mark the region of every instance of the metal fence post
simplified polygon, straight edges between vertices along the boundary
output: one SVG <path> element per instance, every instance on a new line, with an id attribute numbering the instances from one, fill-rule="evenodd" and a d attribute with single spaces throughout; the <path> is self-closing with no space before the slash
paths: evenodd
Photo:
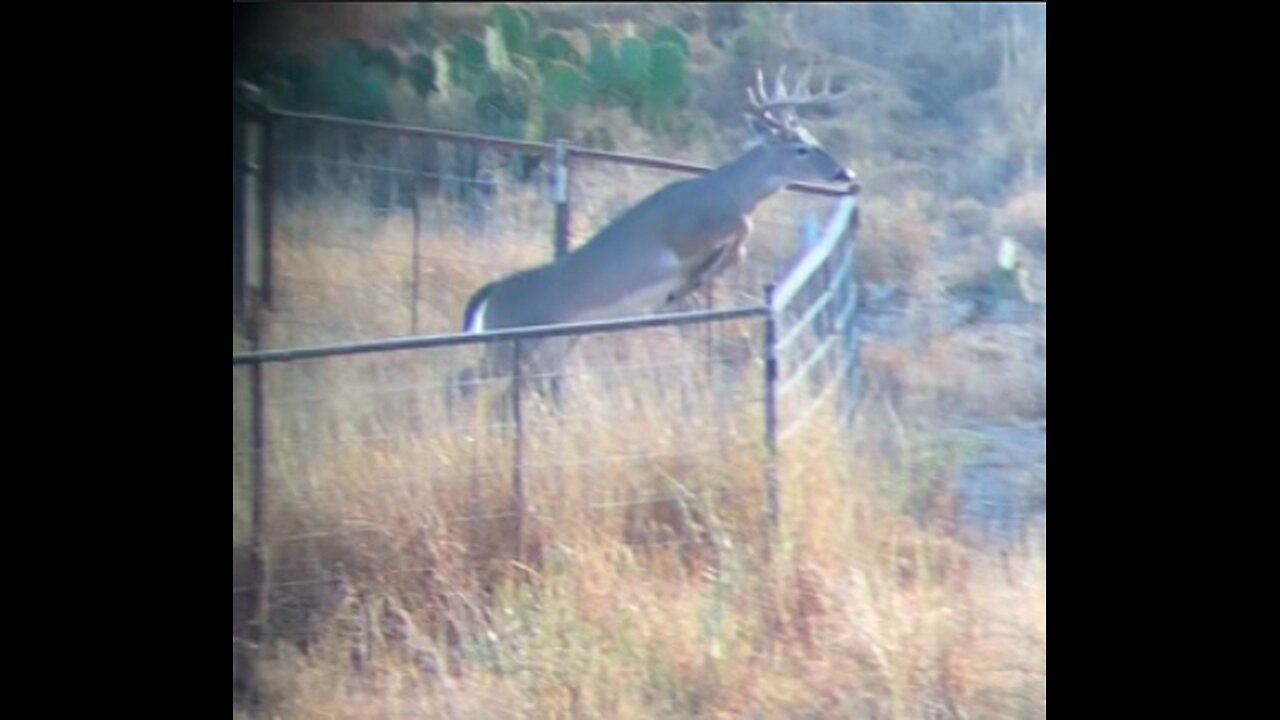
<path id="1" fill-rule="evenodd" d="M 566 141 L 559 138 L 555 143 L 554 164 L 554 181 L 555 223 L 553 243 L 554 247 L 554 258 L 558 260 L 569 253 L 570 213 L 569 189 L 570 171 L 570 159 Z"/>
<path id="2" fill-rule="evenodd" d="M 270 575 L 265 534 L 266 498 L 265 458 L 266 434 L 265 405 L 263 395 L 263 363 L 254 361 L 250 368 L 250 424 L 252 456 L 251 469 L 251 512 L 250 569 L 251 573 L 253 618 L 250 624 L 250 640 L 255 648 L 253 689 L 256 694 L 259 690 L 257 664 L 270 642 L 269 607 Z M 255 352 L 260 348 L 259 327 L 260 310 L 255 303 L 249 323 L 250 345 Z"/>
<path id="3" fill-rule="evenodd" d="M 851 423 L 859 400 L 860 390 L 860 340 L 855 319 L 858 313 L 858 286 L 856 280 L 856 229 L 858 218 L 856 210 L 844 232 L 846 241 L 849 245 L 850 270 L 844 275 L 841 295 L 853 306 L 843 328 L 837 328 L 841 335 L 841 359 L 843 371 L 839 377 L 841 405 L 838 410 L 839 419 L 843 427 L 848 427 Z"/>
<path id="4" fill-rule="evenodd" d="M 245 193 L 247 185 L 246 178 L 249 166 L 245 156 L 247 125 L 247 113 L 236 106 L 233 117 L 233 314 L 235 318 L 244 319 L 245 304 L 244 300 L 246 272 L 246 202 Z"/>
<path id="5" fill-rule="evenodd" d="M 272 113 L 268 111 L 262 115 L 261 173 L 260 180 L 261 248 L 262 257 L 261 270 L 261 291 L 263 303 L 267 308 L 271 308 L 273 301 L 273 235 L 274 227 L 273 216 L 274 180 L 275 122 Z"/>
<path id="6" fill-rule="evenodd" d="M 775 286 L 771 283 L 764 287 L 764 306 L 768 311 L 764 318 L 765 325 L 763 354 L 764 362 L 764 441 L 765 451 L 764 466 L 765 514 L 771 535 L 777 531 L 780 519 L 780 498 L 777 459 L 777 392 L 778 366 L 776 350 L 777 338 L 776 314 L 773 305 Z"/>
<path id="7" fill-rule="evenodd" d="M 705 348 L 704 353 L 706 361 L 707 381 L 711 383 L 714 376 L 715 358 L 715 334 L 718 327 L 713 323 L 707 323 L 705 327 Z M 710 311 L 714 310 L 715 301 L 714 294 L 714 277 L 709 277 L 706 282 L 706 310 Z"/>
<path id="8" fill-rule="evenodd" d="M 514 342 L 514 374 L 512 385 L 511 399 L 515 437 L 515 443 L 513 465 L 513 488 L 516 520 L 515 537 L 515 551 L 518 558 L 523 558 L 527 501 L 523 470 L 525 450 L 525 439 L 522 418 L 522 406 L 521 389 L 523 377 L 522 342 L 518 338 Z"/>
<path id="9" fill-rule="evenodd" d="M 421 190 L 418 173 L 414 173 L 411 183 L 412 197 L 410 203 L 412 219 L 412 271 L 411 294 L 411 334 L 417 334 L 419 327 L 419 304 L 421 296 L 421 256 L 420 249 L 421 237 L 420 194 Z"/>
<path id="10" fill-rule="evenodd" d="M 259 158 L 250 157 L 250 132 L 254 122 L 265 122 L 268 111 L 262 91 L 249 83 L 237 83 L 233 100 L 233 293 L 233 311 L 238 318 L 247 325 L 254 321 L 246 314 L 256 309 L 248 304 L 249 286 L 249 252 L 248 204 L 255 199 L 249 197 L 249 176 L 262 171 Z"/>

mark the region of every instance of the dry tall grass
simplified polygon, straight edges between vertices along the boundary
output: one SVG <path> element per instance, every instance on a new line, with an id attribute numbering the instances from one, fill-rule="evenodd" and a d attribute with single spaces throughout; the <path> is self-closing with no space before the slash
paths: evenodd
<path id="1" fill-rule="evenodd" d="M 279 717 L 602 718 L 735 717 L 1019 718 L 1045 716 L 1046 569 L 1043 548 L 1026 545 L 999 561 L 964 543 L 945 490 L 934 492 L 913 520 L 884 488 L 904 471 L 900 449 L 870 440 L 885 418 L 863 414 L 851 437 L 838 438 L 832 401 L 781 447 L 782 525 L 773 544 L 764 531 L 758 357 L 713 366 L 706 361 L 706 330 L 656 330 L 585 340 L 574 353 L 562 406 L 531 395 L 524 404 L 527 523 L 518 522 L 512 492 L 513 432 L 494 404 L 447 405 L 451 376 L 478 357 L 473 350 L 393 353 L 274 366 L 266 371 L 270 448 L 267 456 L 269 561 L 272 571 L 272 635 L 257 671 L 266 704 Z M 267 328 L 269 346 L 408 333 L 412 276 L 406 218 L 384 219 L 331 201 L 282 207 L 280 249 L 281 305 Z M 427 230 L 419 331 L 453 331 L 470 290 L 502 272 L 545 260 L 547 231 L 530 232 L 518 222 L 491 227 L 483 242 L 467 235 L 465 220 L 437 207 Z M 247 468 L 243 372 L 234 373 L 233 582 L 241 585 Z M 745 324 L 717 328 L 710 342 L 751 347 L 757 329 Z M 763 234 L 753 252 L 760 263 L 775 262 L 789 251 Z M 600 226 L 589 210 L 574 218 L 580 227 Z M 909 267 L 885 257 L 883 273 Z M 495 399 L 503 388 L 496 382 L 481 400 Z"/>

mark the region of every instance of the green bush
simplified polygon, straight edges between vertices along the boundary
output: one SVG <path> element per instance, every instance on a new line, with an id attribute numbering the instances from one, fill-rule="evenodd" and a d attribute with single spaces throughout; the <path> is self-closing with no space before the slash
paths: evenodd
<path id="1" fill-rule="evenodd" d="M 611 41 L 607 36 L 593 35 L 590 39 L 590 48 L 587 69 L 587 73 L 594 87 L 601 92 L 606 92 L 615 88 L 619 79 L 618 60 Z"/>
<path id="2" fill-rule="evenodd" d="M 472 35 L 464 33 L 457 36 L 448 55 L 451 72 L 450 80 L 456 84 L 472 89 L 477 78 L 483 75 L 488 69 L 484 44 Z"/>
<path id="3" fill-rule="evenodd" d="M 439 91 L 437 83 L 437 70 L 436 65 L 432 58 L 424 54 L 419 53 L 410 58 L 406 74 L 412 87 L 419 96 L 425 99 L 430 93 Z"/>
<path id="4" fill-rule="evenodd" d="M 624 38 L 619 45 L 618 60 L 618 67 L 621 78 L 626 81 L 637 84 L 644 83 L 648 78 L 651 61 L 651 55 L 648 42 L 641 38 L 633 36 Z"/>
<path id="5" fill-rule="evenodd" d="M 676 44 L 663 42 L 653 45 L 651 59 L 651 75 L 649 86 L 653 95 L 664 102 L 674 102 L 684 92 L 686 83 L 684 55 Z"/>
<path id="6" fill-rule="evenodd" d="M 589 81 L 583 73 L 575 67 L 568 63 L 560 61 L 551 61 L 543 75 L 544 88 L 547 99 L 555 108 L 563 110 L 570 110 L 582 100 L 586 92 Z"/>
<path id="7" fill-rule="evenodd" d="M 508 5 L 503 4 L 495 7 L 490 13 L 487 24 L 497 29 L 501 34 L 506 46 L 511 52 L 526 55 L 532 54 L 531 27 L 530 28 L 531 14 L 523 13 Z"/>
<path id="8" fill-rule="evenodd" d="M 680 29 L 673 26 L 661 26 L 655 30 L 651 37 L 651 41 L 655 47 L 659 44 L 664 43 L 671 43 L 677 46 L 681 51 L 685 60 L 691 58 L 691 47 L 689 37 Z"/>
<path id="9" fill-rule="evenodd" d="M 386 70 L 373 62 L 367 45 L 359 41 L 347 41 L 338 45 L 328 53 L 317 75 L 314 87 L 316 104 L 323 110 L 354 118 L 372 120 L 388 119 L 390 115 L 390 105 L 388 95 L 392 79 Z"/>
<path id="10" fill-rule="evenodd" d="M 556 61 L 566 62 L 579 67 L 582 62 L 581 56 L 568 40 L 561 34 L 553 31 L 542 37 L 537 44 L 536 53 L 539 59 L 545 62 Z"/>

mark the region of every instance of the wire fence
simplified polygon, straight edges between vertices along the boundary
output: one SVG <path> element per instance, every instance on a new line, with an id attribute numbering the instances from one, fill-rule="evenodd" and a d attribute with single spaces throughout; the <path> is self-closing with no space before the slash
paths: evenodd
<path id="1" fill-rule="evenodd" d="M 258 629 L 269 627 L 283 588 L 321 587 L 394 556 L 416 573 L 405 538 L 466 536 L 507 544 L 494 553 L 526 558 L 561 528 L 588 518 L 593 526 L 612 528 L 633 547 L 688 546 L 711 520 L 746 536 L 770 536 L 782 516 L 779 445 L 816 422 L 848 418 L 858 398 L 854 239 L 856 198 L 827 188 L 796 186 L 765 203 L 756 214 L 748 259 L 695 301 L 665 316 L 468 335 L 456 333 L 469 292 L 502 274 L 550 260 L 582 244 L 614 215 L 665 184 L 707 168 L 659 159 L 269 111 L 249 117 L 237 138 L 233 296 L 246 347 L 233 355 L 233 544 L 251 547 L 251 567 L 233 583 L 233 593 L 250 596 Z M 515 352 L 514 374 L 489 378 L 473 374 L 491 344 Z M 546 370 L 518 361 L 548 341 L 573 344 L 564 366 Z"/>
<path id="2" fill-rule="evenodd" d="M 244 195 L 255 199 L 237 210 L 246 231 L 236 247 L 234 282 L 237 308 L 243 309 L 246 292 L 256 293 L 270 309 L 258 336 L 263 347 L 282 347 L 366 338 L 456 331 L 460 326 L 462 308 L 470 291 L 492 278 L 546 261 L 581 244 L 616 214 L 668 182 L 708 169 L 687 163 L 567 147 L 277 112 L 243 132 L 244 151 L 253 172 L 243 173 Z M 747 261 L 715 284 L 710 306 L 758 305 L 762 287 L 802 252 L 803 230 L 840 192 L 829 188 L 796 186 L 798 191 L 783 192 L 758 209 Z"/>

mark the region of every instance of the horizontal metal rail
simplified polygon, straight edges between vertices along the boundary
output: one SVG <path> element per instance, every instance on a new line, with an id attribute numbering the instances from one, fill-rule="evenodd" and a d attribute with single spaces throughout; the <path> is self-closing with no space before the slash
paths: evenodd
<path id="1" fill-rule="evenodd" d="M 853 251 L 851 245 L 841 262 L 835 275 L 823 292 L 800 317 L 791 322 L 792 326 L 777 343 L 777 352 L 782 353 L 805 330 L 806 326 L 814 320 L 818 314 L 828 306 L 834 298 L 836 292 L 848 278 L 853 268 Z"/>
<path id="2" fill-rule="evenodd" d="M 810 421 L 820 406 L 840 383 L 846 380 L 846 376 L 857 359 L 857 355 L 849 354 L 842 361 L 838 372 L 832 374 L 822 389 L 813 399 L 804 411 L 782 431 L 779 437 L 780 442 L 787 440 L 794 432 L 803 427 Z"/>
<path id="3" fill-rule="evenodd" d="M 836 340 L 840 339 L 846 326 L 850 322 L 857 305 L 856 293 L 851 295 L 849 301 L 845 304 L 836 320 L 834 332 L 828 335 L 824 340 L 797 369 L 789 373 L 789 378 L 778 388 L 778 396 L 781 397 L 789 393 L 792 388 L 796 386 L 833 347 Z"/>
<path id="4" fill-rule="evenodd" d="M 730 321 L 768 315 L 770 310 L 763 306 L 755 306 L 722 310 L 671 313 L 614 320 L 539 326 L 479 333 L 458 333 L 390 338 L 368 341 L 262 351 L 233 354 L 233 366 L 248 365 L 370 353 L 448 347 L 562 336 L 617 332 L 639 329 Z"/>
<path id="5" fill-rule="evenodd" d="M 801 261 L 780 284 L 774 295 L 772 308 L 776 311 L 786 308 L 799 291 L 833 251 L 845 233 L 857 208 L 857 201 L 851 195 L 840 202 L 820 241 Z"/>
<path id="6" fill-rule="evenodd" d="M 305 121 L 457 142 L 463 142 L 542 155 L 549 159 L 554 158 L 556 146 L 550 143 L 506 139 L 468 133 L 345 118 L 272 109 L 268 114 L 275 118 Z M 714 169 L 710 166 L 647 156 L 605 151 L 566 145 L 567 158 L 576 158 L 605 160 L 633 166 L 701 174 Z M 832 197 L 843 197 L 857 194 L 861 188 L 856 184 L 843 187 L 806 183 L 793 183 L 786 186 L 788 190 L 808 194 Z"/>
<path id="7" fill-rule="evenodd" d="M 471 143 L 550 156 L 554 151 L 554 145 L 529 141 L 522 141 L 468 133 L 440 130 L 375 121 L 361 120 L 316 114 L 273 109 L 267 114 L 273 118 L 313 122 L 321 124 L 338 125 L 354 128 L 387 132 L 395 134 Z"/>

